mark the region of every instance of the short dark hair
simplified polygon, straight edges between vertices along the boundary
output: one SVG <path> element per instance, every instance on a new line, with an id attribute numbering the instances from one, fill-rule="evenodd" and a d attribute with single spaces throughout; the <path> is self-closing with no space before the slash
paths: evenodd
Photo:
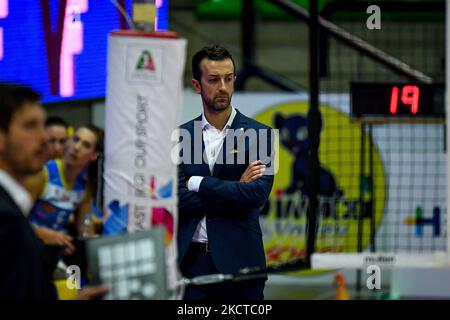
<path id="1" fill-rule="evenodd" d="M 27 86 L 18 84 L 10 83 L 0 83 L 0 130 L 4 132 L 8 132 L 10 125 L 11 120 L 14 114 L 20 110 L 27 103 L 37 103 L 41 98 L 40 94 L 35 91 L 31 88 Z"/>
<path id="2" fill-rule="evenodd" d="M 201 73 L 200 64 L 203 59 L 206 58 L 210 60 L 221 61 L 226 59 L 230 59 L 233 64 L 233 71 L 235 74 L 235 64 L 232 56 L 229 51 L 225 48 L 219 45 L 214 45 L 207 47 L 209 46 L 204 47 L 196 53 L 194 55 L 192 59 L 192 66 L 193 76 L 196 80 L 200 82 L 201 78 Z"/>
<path id="3" fill-rule="evenodd" d="M 61 126 L 65 128 L 66 129 L 68 128 L 68 124 L 65 120 L 60 117 L 56 116 L 51 116 L 47 118 L 45 122 L 45 127 L 54 126 Z"/>

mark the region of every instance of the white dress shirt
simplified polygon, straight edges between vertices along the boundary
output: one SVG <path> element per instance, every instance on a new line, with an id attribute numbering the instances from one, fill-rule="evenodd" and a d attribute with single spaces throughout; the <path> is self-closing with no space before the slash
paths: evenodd
<path id="1" fill-rule="evenodd" d="M 212 175 L 214 165 L 222 147 L 227 131 L 231 126 L 236 114 L 236 110 L 232 106 L 232 112 L 227 122 L 222 131 L 218 130 L 208 122 L 204 114 L 202 117 L 202 134 L 205 147 L 205 151 L 207 158 L 210 171 Z M 205 215 L 199 223 L 191 241 L 204 243 L 208 242 L 206 222 L 206 217 Z M 188 190 L 198 192 L 203 177 L 197 176 L 192 176 L 188 181 Z"/>
<path id="2" fill-rule="evenodd" d="M 0 184 L 12 198 L 17 205 L 21 210 L 23 214 L 27 217 L 28 216 L 33 204 L 32 198 L 28 191 L 12 177 L 5 171 L 0 169 Z"/>

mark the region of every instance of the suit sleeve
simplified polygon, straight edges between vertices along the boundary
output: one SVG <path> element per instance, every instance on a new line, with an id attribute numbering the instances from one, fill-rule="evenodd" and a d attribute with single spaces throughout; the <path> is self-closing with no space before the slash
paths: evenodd
<path id="1" fill-rule="evenodd" d="M 209 200 L 217 201 L 217 203 L 225 203 L 238 208 L 258 208 L 264 205 L 269 196 L 273 183 L 273 175 L 264 175 L 256 181 L 248 183 L 235 181 L 221 180 L 215 177 L 204 177 L 200 185 L 199 194 Z"/>
<path id="2" fill-rule="evenodd" d="M 203 217 L 206 213 L 211 214 L 230 214 L 230 208 L 222 205 L 218 205 L 219 201 L 210 201 L 206 199 L 198 193 L 193 191 L 189 191 L 185 184 L 187 179 L 181 164 L 178 168 L 178 191 L 179 203 L 178 207 L 180 216 L 185 216 L 189 215 L 194 216 Z"/>
<path id="3" fill-rule="evenodd" d="M 20 217 L 18 213 L 4 207 L 0 206 L 0 244 L 0 257 L 2 257 L 0 265 L 0 280 L 1 284 L 0 289 L 0 300 L 7 299 L 17 299 L 23 296 L 25 289 L 24 280 L 20 277 L 24 261 L 31 261 L 26 257 L 22 256 L 30 253 L 25 249 L 28 248 L 26 241 L 24 241 L 24 231 L 23 231 Z"/>
<path id="4" fill-rule="evenodd" d="M 208 176 L 203 178 L 200 185 L 198 193 L 202 196 L 209 200 L 217 201 L 217 203 L 225 203 L 233 207 L 246 209 L 263 207 L 269 196 L 273 185 L 274 176 L 271 174 L 267 174 L 254 181 L 249 183 L 229 180 L 222 180 L 215 177 Z M 275 137 L 269 132 L 269 139 L 264 141 L 272 141 L 267 145 L 270 156 L 270 161 L 267 165 L 273 171 L 275 151 L 273 147 L 273 140 Z M 257 149 L 260 150 L 261 146 L 257 141 Z M 262 152 L 263 156 L 266 153 Z M 258 155 L 260 154 L 258 150 Z"/>

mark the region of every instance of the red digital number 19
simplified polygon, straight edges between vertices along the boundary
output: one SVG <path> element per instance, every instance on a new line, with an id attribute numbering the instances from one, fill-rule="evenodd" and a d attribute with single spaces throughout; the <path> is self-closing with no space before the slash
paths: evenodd
<path id="1" fill-rule="evenodd" d="M 404 85 L 401 90 L 401 100 L 404 105 L 410 105 L 410 112 L 413 114 L 417 114 L 419 106 L 419 100 L 420 90 L 417 86 L 411 85 Z M 397 114 L 398 108 L 398 104 L 399 88 L 395 86 L 391 89 L 390 110 L 390 114 Z"/>

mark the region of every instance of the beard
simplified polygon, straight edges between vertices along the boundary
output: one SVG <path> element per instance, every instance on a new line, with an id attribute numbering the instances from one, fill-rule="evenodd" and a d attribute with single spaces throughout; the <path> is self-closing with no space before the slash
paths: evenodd
<path id="1" fill-rule="evenodd" d="M 215 111 L 223 111 L 227 109 L 230 105 L 231 101 L 231 96 L 227 94 L 222 94 L 217 96 L 216 95 L 213 99 L 209 99 L 209 98 L 202 95 L 202 99 L 208 108 Z M 219 101 L 219 97 L 221 98 Z"/>
<path id="2" fill-rule="evenodd" d="M 3 156 L 5 162 L 9 164 L 9 167 L 13 175 L 19 177 L 23 177 L 36 174 L 41 171 L 44 165 L 45 161 L 40 161 L 33 157 L 17 157 L 17 154 L 16 154 L 7 149 Z"/>

